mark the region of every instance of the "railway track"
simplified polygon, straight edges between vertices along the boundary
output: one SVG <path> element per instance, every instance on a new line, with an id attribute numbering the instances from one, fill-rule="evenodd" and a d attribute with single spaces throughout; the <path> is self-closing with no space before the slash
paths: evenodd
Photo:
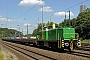
<path id="1" fill-rule="evenodd" d="M 4 45 L 17 51 L 29 57 L 30 57 L 35 60 L 55 60 L 57 59 L 44 55 L 34 51 L 32 51 L 27 48 L 24 47 L 26 46 L 21 45 L 23 46 L 20 45 L 8 42 L 4 42 Z"/>
<path id="2" fill-rule="evenodd" d="M 86 43 L 82 43 L 81 49 L 80 47 L 78 50 L 90 51 L 90 44 Z"/>
<path id="3" fill-rule="evenodd" d="M 3 45 L 15 50 L 21 53 L 30 58 L 32 58 L 28 60 L 90 60 L 90 51 L 86 51 L 78 49 L 71 52 L 65 51 L 64 52 L 60 51 L 54 51 L 42 49 L 29 46 L 27 46 L 19 44 L 9 42 L 3 41 Z"/>
<path id="4" fill-rule="evenodd" d="M 65 52 L 68 54 L 74 55 L 82 57 L 87 58 L 90 60 L 90 51 L 79 50 L 75 50 L 71 52 Z"/>
<path id="5" fill-rule="evenodd" d="M 90 44 L 86 43 L 82 43 L 82 46 L 81 47 L 74 50 L 75 51 L 70 52 L 70 54 L 80 56 L 85 57 L 90 59 Z"/>

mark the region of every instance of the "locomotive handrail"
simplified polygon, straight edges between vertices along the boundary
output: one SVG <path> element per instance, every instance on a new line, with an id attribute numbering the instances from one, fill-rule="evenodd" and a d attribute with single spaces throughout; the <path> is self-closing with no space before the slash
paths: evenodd
<path id="1" fill-rule="evenodd" d="M 62 33 L 65 34 L 77 34 L 75 33 Z"/>

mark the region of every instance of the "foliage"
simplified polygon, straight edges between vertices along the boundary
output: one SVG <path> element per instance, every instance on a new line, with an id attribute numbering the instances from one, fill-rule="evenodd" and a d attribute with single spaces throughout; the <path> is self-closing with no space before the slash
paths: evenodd
<path id="1" fill-rule="evenodd" d="M 86 40 L 87 39 L 83 40 L 82 39 L 81 43 L 89 43 L 90 45 L 90 39 Z"/>
<path id="2" fill-rule="evenodd" d="M 39 30 L 37 29 L 36 28 L 33 32 L 32 36 L 36 36 L 37 35 Z"/>
<path id="3" fill-rule="evenodd" d="M 0 51 L 0 60 L 3 60 L 4 56 L 1 50 Z"/>
<path id="4" fill-rule="evenodd" d="M 46 26 L 51 25 L 53 25 L 53 22 L 49 22 L 49 20 L 47 24 L 46 22 Z"/>
<path id="5" fill-rule="evenodd" d="M 16 30 L 12 29 L 4 28 L 0 28 L 0 38 L 7 37 L 12 37 L 19 36 L 19 32 L 21 36 L 22 34 L 22 33 Z"/>
<path id="6" fill-rule="evenodd" d="M 90 8 L 89 8 L 83 12 L 79 13 L 80 14 L 76 17 L 78 18 L 73 18 L 72 20 L 68 20 L 68 19 L 63 21 L 63 22 L 59 24 L 61 27 L 67 26 L 72 27 L 74 27 L 75 28 L 77 33 L 79 33 L 80 37 L 84 39 L 90 39 Z M 69 25 L 69 23 L 70 23 L 70 24 Z"/>
<path id="7" fill-rule="evenodd" d="M 69 25 L 70 20 L 68 19 L 66 20 L 65 20 L 61 23 L 58 25 L 61 27 L 68 27 Z"/>

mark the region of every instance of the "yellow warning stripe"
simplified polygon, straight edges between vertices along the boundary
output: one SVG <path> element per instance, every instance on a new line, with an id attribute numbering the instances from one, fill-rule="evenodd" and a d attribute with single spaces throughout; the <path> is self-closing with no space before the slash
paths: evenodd
<path id="1" fill-rule="evenodd" d="M 62 42 L 62 47 L 64 47 L 64 42 Z"/>
<path id="2" fill-rule="evenodd" d="M 73 41 L 71 41 L 70 44 L 70 49 L 73 49 Z"/>

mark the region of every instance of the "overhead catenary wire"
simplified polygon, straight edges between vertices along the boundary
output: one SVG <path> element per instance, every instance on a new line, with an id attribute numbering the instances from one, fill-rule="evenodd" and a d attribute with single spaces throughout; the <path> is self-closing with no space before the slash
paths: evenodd
<path id="1" fill-rule="evenodd" d="M 39 3 L 35 5 L 28 10 L 17 18 L 17 20 L 24 15 L 34 8 L 39 5 L 40 1 Z"/>
<path id="2" fill-rule="evenodd" d="M 39 5 L 40 1 L 39 3 L 35 5 L 24 13 L 17 18 L 17 20 L 21 17 L 27 13 L 31 10 L 38 5 Z M 54 3 L 53 1 L 52 5 Z M 59 0 L 57 0 L 57 1 L 58 1 Z M 15 13 L 15 12 L 14 11 L 14 13 Z"/>
<path id="3" fill-rule="evenodd" d="M 70 9 L 81 4 L 86 2 L 90 0 L 85 0 L 77 4 L 70 7 L 63 10 L 60 11 L 65 11 Z M 49 18 L 55 15 L 53 14 L 49 16 L 44 18 L 44 20 Z"/>
<path id="4" fill-rule="evenodd" d="M 63 10 L 64 11 L 72 8 L 79 5 L 88 1 L 90 0 L 86 0 L 84 1 L 83 1 L 79 3 L 68 8 Z"/>
<path id="5" fill-rule="evenodd" d="M 39 3 L 35 5 L 31 8 L 21 15 L 15 20 L 17 20 L 23 16 L 27 13 L 38 5 L 39 5 L 40 1 Z M 16 12 L 15 10 L 13 13 L 14 14 Z M 52 5 L 54 3 L 53 1 Z M 17 7 L 16 11 L 17 10 L 18 9 Z M 57 0 L 57 1 L 58 1 L 59 0 Z"/>
<path id="6" fill-rule="evenodd" d="M 89 0 L 85 0 L 77 4 L 70 7 L 63 10 L 61 11 L 65 11 L 72 8 L 81 4 L 88 1 Z M 20 16 L 17 18 L 17 20 L 21 17 L 23 16 L 35 7 L 40 3 L 40 2 L 28 10 Z M 42 19 L 44 20 L 53 16 L 55 15 L 53 14 L 49 16 Z"/>
<path id="7" fill-rule="evenodd" d="M 17 18 L 17 20 L 21 17 L 27 13 L 35 7 L 41 3 L 39 1 L 39 3 L 35 5 L 24 13 Z M 53 1 L 52 5 L 54 3 Z M 57 1 L 58 1 L 59 0 L 57 0 Z"/>
<path id="8" fill-rule="evenodd" d="M 32 7 L 24 13 L 19 16 L 16 20 L 17 20 L 23 16 L 34 8 L 40 4 L 40 2 L 38 3 Z M 18 9 L 18 8 L 17 7 L 17 9 Z M 14 13 L 15 13 L 15 12 L 14 11 Z"/>
<path id="9" fill-rule="evenodd" d="M 37 6 L 40 2 L 39 3 L 35 5 L 24 13 L 17 18 L 16 20 L 20 18 L 30 11 L 31 10 Z M 86 1 L 83 1 L 77 4 L 70 7 L 63 10 L 61 11 L 64 11 L 72 8 L 83 3 L 88 1 L 89 0 L 84 0 Z M 44 20 L 53 16 L 55 16 L 53 14 L 49 16 L 44 18 Z"/>
<path id="10" fill-rule="evenodd" d="M 21 17 L 25 15 L 27 13 L 38 5 L 39 5 L 40 1 L 39 3 L 35 5 L 31 8 L 21 15 L 15 20 L 17 20 Z M 86 1 L 83 1 L 77 4 L 70 7 L 63 10 L 60 11 L 64 11 L 72 8 L 83 3 L 88 1 L 89 0 L 84 0 Z M 53 16 L 55 16 L 53 14 L 49 16 L 45 18 L 44 19 L 44 20 Z"/>

